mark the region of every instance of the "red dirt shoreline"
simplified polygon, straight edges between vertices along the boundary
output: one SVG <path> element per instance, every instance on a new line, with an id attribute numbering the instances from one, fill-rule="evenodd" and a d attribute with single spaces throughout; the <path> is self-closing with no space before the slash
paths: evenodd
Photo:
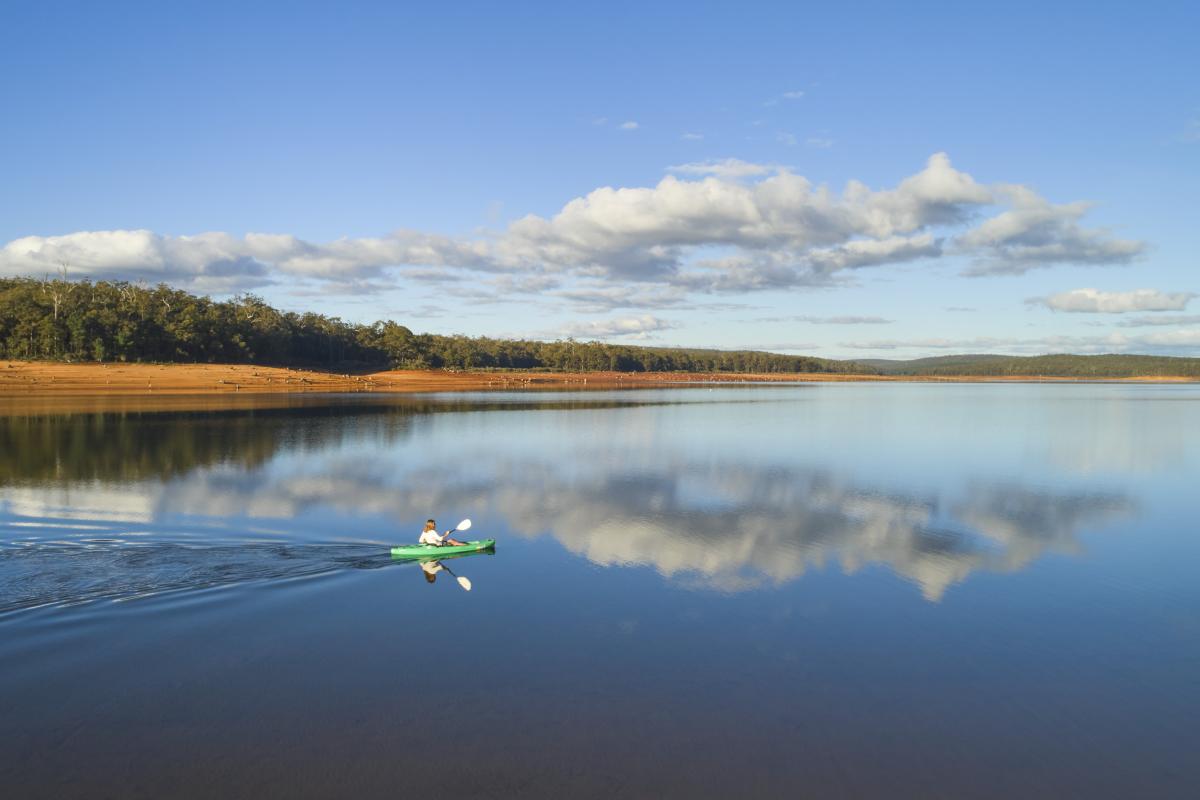
<path id="1" fill-rule="evenodd" d="M 0 397 L 152 395 L 226 395 L 365 392 L 426 392 L 563 387 L 614 388 L 679 384 L 715 383 L 904 382 L 979 383 L 990 382 L 1076 382 L 1093 380 L 1106 382 L 1159 383 L 1196 382 L 1186 377 L 1099 378 L 1093 379 L 1028 376 L 895 376 L 824 374 L 637 373 L 594 372 L 572 373 L 524 372 L 484 372 L 437 370 L 392 370 L 362 374 L 337 373 L 314 370 L 248 365 L 196 364 L 114 364 L 0 361 Z"/>

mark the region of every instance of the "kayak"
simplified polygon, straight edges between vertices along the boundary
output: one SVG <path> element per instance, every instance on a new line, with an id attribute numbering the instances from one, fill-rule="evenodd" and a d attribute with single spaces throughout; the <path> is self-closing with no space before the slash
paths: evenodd
<path id="1" fill-rule="evenodd" d="M 469 541 L 462 545 L 426 545 L 420 544 L 396 546 L 391 548 L 391 555 L 395 557 L 410 558 L 428 558 L 456 554 L 469 553 L 493 549 L 495 544 L 494 538 L 476 541 Z"/>

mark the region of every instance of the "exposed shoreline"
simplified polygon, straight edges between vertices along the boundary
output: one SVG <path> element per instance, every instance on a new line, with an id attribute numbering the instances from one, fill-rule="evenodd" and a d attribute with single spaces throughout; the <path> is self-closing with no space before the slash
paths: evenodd
<path id="1" fill-rule="evenodd" d="M 949 376 L 865 375 L 818 373 L 774 374 L 732 373 L 632 373 L 598 372 L 559 373 L 526 371 L 482 372 L 436 370 L 392 370 L 361 374 L 337 373 L 316 370 L 248 365 L 200 364 L 57 363 L 53 362 L 0 361 L 0 397 L 151 395 L 226 395 L 365 392 L 398 393 L 537 388 L 623 388 L 637 386 L 708 383 L 913 382 L 976 383 L 1007 382 L 1063 382 L 1182 383 L 1197 382 L 1191 377 L 1168 377 L 1096 378 L 1025 376 Z"/>

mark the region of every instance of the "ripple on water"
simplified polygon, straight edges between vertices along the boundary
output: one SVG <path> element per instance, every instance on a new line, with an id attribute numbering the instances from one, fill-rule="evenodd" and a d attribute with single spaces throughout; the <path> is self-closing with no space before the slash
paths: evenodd
<path id="1" fill-rule="evenodd" d="M 376 544 L 315 543 L 293 544 L 250 542 L 215 545 L 204 545 L 162 541 L 127 541 L 116 538 L 65 541 L 10 543 L 0 547 L 0 585 L 5 586 L 0 598 L 0 616 L 46 606 L 71 606 L 103 600 L 126 601 L 170 592 L 193 591 L 256 581 L 288 580 L 349 569 L 373 569 L 394 564 L 389 555 Z"/>

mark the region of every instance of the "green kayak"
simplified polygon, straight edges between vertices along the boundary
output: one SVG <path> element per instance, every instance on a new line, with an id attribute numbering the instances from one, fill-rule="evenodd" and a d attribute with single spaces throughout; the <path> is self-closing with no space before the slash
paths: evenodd
<path id="1" fill-rule="evenodd" d="M 395 557 L 410 558 L 434 558 L 447 555 L 469 553 L 493 549 L 495 544 L 494 538 L 476 541 L 470 541 L 460 546 L 450 545 L 435 546 L 418 544 L 397 546 L 391 548 L 391 555 Z"/>

